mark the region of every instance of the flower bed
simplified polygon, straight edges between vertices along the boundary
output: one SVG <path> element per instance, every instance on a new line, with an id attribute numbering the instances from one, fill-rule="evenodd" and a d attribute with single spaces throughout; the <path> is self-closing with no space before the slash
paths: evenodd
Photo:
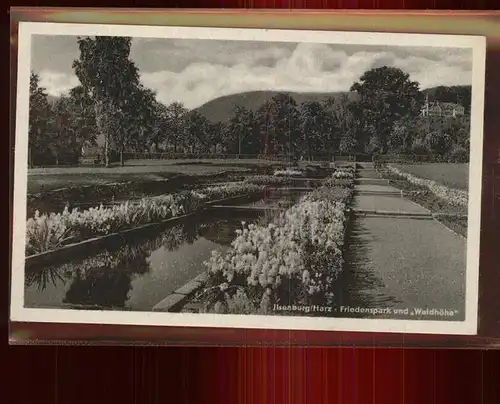
<path id="1" fill-rule="evenodd" d="M 354 178 L 336 178 L 332 176 L 324 181 L 325 185 L 331 187 L 335 187 L 352 188 L 354 185 Z"/>
<path id="2" fill-rule="evenodd" d="M 468 192 L 463 190 L 454 189 L 438 184 L 434 181 L 417 177 L 411 174 L 402 171 L 390 165 L 387 165 L 387 169 L 393 174 L 415 185 L 427 188 L 435 195 L 449 203 L 450 205 L 455 206 L 468 207 Z"/>
<path id="3" fill-rule="evenodd" d="M 337 168 L 332 175 L 332 178 L 337 179 L 354 179 L 355 175 L 355 168 L 348 167 L 344 167 L 342 168 Z"/>
<path id="4" fill-rule="evenodd" d="M 218 180 L 222 181 L 241 180 L 242 175 L 229 171 L 221 171 L 214 173 L 204 173 L 197 175 L 176 174 L 164 179 L 147 179 L 109 183 L 82 185 L 44 191 L 34 194 L 27 194 L 27 214 L 28 218 L 33 216 L 36 210 L 46 213 L 62 210 L 69 201 L 76 205 L 80 204 L 90 206 L 95 206 L 110 200 L 125 200 L 136 199 L 177 192 L 195 187 L 206 186 Z"/>
<path id="5" fill-rule="evenodd" d="M 263 187 L 257 185 L 240 183 L 214 187 L 209 187 L 194 191 L 188 191 L 151 198 L 145 198 L 134 204 L 128 202 L 110 207 L 101 206 L 82 211 L 77 209 L 70 211 L 66 208 L 62 213 L 40 214 L 36 211 L 33 218 L 28 219 L 26 229 L 26 254 L 30 255 L 52 250 L 72 242 L 76 242 L 98 236 L 105 235 L 144 224 L 157 222 L 192 212 L 207 202 L 237 195 L 262 191 Z"/>
<path id="6" fill-rule="evenodd" d="M 208 273 L 206 288 L 200 298 L 204 306 L 203 310 L 209 312 L 242 314 L 259 313 L 268 314 L 273 304 L 293 305 L 329 304 L 333 302 L 332 284 L 342 270 L 343 262 L 342 250 L 347 222 L 346 208 L 352 197 L 352 189 L 323 186 L 303 197 L 298 204 L 281 213 L 274 221 L 266 226 L 242 223 L 242 227 L 228 252 L 223 255 L 214 250 L 211 258 L 205 262 Z"/>
<path id="7" fill-rule="evenodd" d="M 261 185 L 288 185 L 292 183 L 292 179 L 288 177 L 282 176 L 261 175 L 257 175 L 246 179 L 245 182 L 250 184 Z"/>
<path id="8" fill-rule="evenodd" d="M 274 176 L 278 176 L 293 177 L 302 177 L 304 174 L 302 170 L 296 169 L 287 168 L 285 169 L 281 169 L 274 171 Z"/>

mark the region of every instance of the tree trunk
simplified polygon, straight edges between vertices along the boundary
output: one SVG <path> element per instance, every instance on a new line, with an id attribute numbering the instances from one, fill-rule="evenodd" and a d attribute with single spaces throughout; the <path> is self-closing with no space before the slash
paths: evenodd
<path id="1" fill-rule="evenodd" d="M 105 167 L 109 167 L 110 162 L 109 161 L 109 136 L 106 132 L 104 135 L 105 137 L 104 156 L 104 163 Z"/>
<path id="2" fill-rule="evenodd" d="M 120 149 L 120 163 L 123 168 L 124 165 L 124 150 L 123 145 Z"/>
<path id="3" fill-rule="evenodd" d="M 98 131 L 98 133 L 104 135 L 104 143 L 103 160 L 105 167 L 109 167 L 109 134 L 107 133 L 106 126 L 107 111 L 106 109 L 104 100 L 100 99 L 97 99 L 95 104 L 96 124 Z"/>

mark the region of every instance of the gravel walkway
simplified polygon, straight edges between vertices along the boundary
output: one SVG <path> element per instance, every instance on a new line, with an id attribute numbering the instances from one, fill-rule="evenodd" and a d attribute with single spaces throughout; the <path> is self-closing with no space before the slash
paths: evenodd
<path id="1" fill-rule="evenodd" d="M 463 320 L 465 304 L 466 240 L 440 223 L 434 220 L 423 220 L 400 217 L 359 217 L 354 218 L 348 242 L 348 246 L 341 304 L 353 307 L 397 308 L 409 311 L 398 314 L 376 315 L 376 318 L 403 318 L 437 320 Z M 429 210 L 401 197 L 393 195 L 395 188 L 388 186 L 362 184 L 354 186 L 357 191 L 375 191 L 379 194 L 356 194 L 355 209 L 389 211 L 407 213 L 425 213 Z M 452 311 L 457 310 L 456 316 L 424 315 L 416 315 L 413 309 L 446 309 Z M 372 173 L 373 167 L 367 163 L 366 170 Z M 364 177 L 363 168 L 358 172 L 358 177 Z"/>

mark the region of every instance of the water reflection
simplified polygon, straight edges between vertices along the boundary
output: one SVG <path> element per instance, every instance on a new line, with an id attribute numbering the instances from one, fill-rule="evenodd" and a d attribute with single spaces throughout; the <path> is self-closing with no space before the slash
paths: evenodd
<path id="1" fill-rule="evenodd" d="M 106 250 L 86 259 L 65 263 L 61 265 L 27 270 L 26 274 L 25 291 L 25 305 L 31 307 L 57 307 L 72 306 L 108 309 L 151 310 L 152 306 L 193 277 L 203 271 L 203 261 L 209 257 L 213 249 L 226 249 L 235 235 L 235 230 L 240 225 L 236 217 L 230 220 L 224 219 L 197 222 L 191 221 L 175 226 L 152 238 Z"/>
<path id="2" fill-rule="evenodd" d="M 57 286 L 59 284 L 64 283 L 71 278 L 71 272 L 66 271 L 62 268 L 52 267 L 48 267 L 38 271 L 27 271 L 25 277 L 25 286 L 28 288 L 35 286 L 37 290 L 42 291 L 46 289 L 51 285 Z"/>
<path id="3" fill-rule="evenodd" d="M 307 193 L 307 191 L 299 191 L 292 189 L 281 189 L 266 189 L 264 192 L 263 198 L 257 201 L 251 202 L 244 205 L 245 206 L 260 207 L 275 208 L 286 209 L 298 203 L 301 197 Z"/>

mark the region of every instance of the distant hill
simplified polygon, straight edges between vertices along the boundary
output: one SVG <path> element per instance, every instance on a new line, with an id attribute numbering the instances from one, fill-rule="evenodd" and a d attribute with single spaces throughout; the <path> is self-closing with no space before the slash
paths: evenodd
<path id="1" fill-rule="evenodd" d="M 228 119 L 231 115 L 233 109 L 235 105 L 239 105 L 248 109 L 255 110 L 280 92 L 274 91 L 253 91 L 224 96 L 212 100 L 195 109 L 197 111 L 210 120 L 215 122 Z M 468 109 L 470 102 L 471 86 L 457 86 L 449 87 L 442 86 L 423 90 L 424 95 L 428 95 L 430 101 L 437 100 L 443 102 L 458 102 Z M 295 100 L 299 104 L 306 101 L 321 101 L 328 97 L 333 97 L 337 99 L 346 94 L 352 100 L 356 98 L 356 93 L 352 92 L 320 93 L 304 93 L 288 92 Z"/>
<path id="2" fill-rule="evenodd" d="M 229 95 L 220 97 L 212 100 L 195 109 L 197 111 L 210 120 L 215 122 L 228 119 L 231 116 L 234 106 L 238 105 L 254 111 L 261 107 L 264 103 L 270 100 L 275 96 L 281 92 L 278 91 L 252 91 Z M 287 92 L 298 104 L 308 101 L 321 101 L 328 97 L 340 98 L 343 94 L 348 94 L 351 99 L 355 97 L 355 93 L 345 93 L 341 92 L 331 93 L 309 93 Z"/>
<path id="3" fill-rule="evenodd" d="M 231 115 L 235 105 L 239 105 L 248 109 L 256 110 L 267 101 L 281 92 L 277 91 L 251 91 L 219 97 L 210 101 L 195 109 L 211 121 L 215 122 L 228 119 Z M 468 112 L 470 109 L 471 95 L 471 86 L 440 86 L 423 90 L 424 95 L 428 95 L 430 101 L 434 101 L 459 103 L 465 107 Z M 321 101 L 328 97 L 333 97 L 337 99 L 346 94 L 348 95 L 350 99 L 355 99 L 356 93 L 350 92 L 320 93 L 308 93 L 288 92 L 295 100 L 299 104 L 306 101 Z M 49 102 L 54 103 L 60 98 L 56 96 L 49 96 Z"/>

